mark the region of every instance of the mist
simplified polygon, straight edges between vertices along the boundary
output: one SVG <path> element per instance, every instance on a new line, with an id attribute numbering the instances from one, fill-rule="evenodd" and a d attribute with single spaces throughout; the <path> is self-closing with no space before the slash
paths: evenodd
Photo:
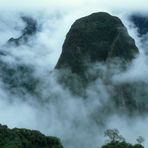
<path id="1" fill-rule="evenodd" d="M 148 137 L 147 131 L 146 133 L 148 116 L 147 114 L 134 113 L 137 114 L 129 117 L 126 113 L 126 111 L 117 113 L 110 101 L 110 93 L 113 89 L 111 85 L 107 86 L 106 85 L 103 79 L 99 78 L 86 89 L 87 99 L 82 96 L 75 96 L 67 89 L 58 83 L 57 78 L 59 74 L 54 68 L 58 60 L 62 50 L 62 46 L 65 39 L 66 35 L 74 21 L 79 18 L 95 12 L 106 11 L 121 18 L 128 29 L 129 34 L 135 39 L 137 47 L 139 48 L 140 54 L 134 59 L 125 72 L 113 66 L 111 80 L 113 84 L 117 84 L 129 82 L 134 84 L 140 82 L 144 83 L 145 91 L 148 87 L 148 65 L 147 61 L 148 57 L 147 53 L 148 35 L 144 36 L 145 40 L 143 42 L 143 37 L 139 37 L 137 28 L 133 25 L 128 16 L 133 13 L 142 11 L 146 15 L 148 2 L 145 0 L 136 3 L 134 0 L 129 1 L 125 1 L 110 0 L 112 1 L 82 0 L 68 1 L 64 0 L 58 1 L 59 0 L 50 1 L 44 0 L 36 2 L 35 0 L 23 0 L 21 1 L 15 0 L 10 1 L 6 0 L 4 2 L 0 1 L 0 32 L 1 36 L 0 41 L 0 47 L 1 63 L 8 67 L 8 70 L 15 69 L 16 72 L 21 64 L 29 70 L 23 75 L 20 73 L 16 74 L 15 80 L 21 85 L 22 81 L 27 83 L 33 80 L 37 86 L 35 89 L 35 93 L 16 85 L 12 88 L 9 84 L 5 73 L 0 69 L 2 71 L 0 79 L 0 124 L 6 124 L 11 128 L 17 127 L 22 128 L 26 128 L 38 130 L 47 135 L 58 136 L 62 141 L 65 148 L 79 148 L 83 147 L 88 148 L 96 148 L 105 142 L 104 134 L 104 130 L 110 128 L 118 128 L 121 134 L 130 142 L 135 143 L 136 138 L 139 136 L 143 136 L 145 140 L 144 146 L 148 145 L 147 137 Z M 37 22 L 37 32 L 32 36 L 30 37 L 26 44 L 22 43 L 18 46 L 7 43 L 10 38 L 17 38 L 22 35 L 22 31 L 26 26 L 25 22 L 21 19 L 22 16 L 26 16 L 31 18 Z M 103 76 L 107 71 L 107 67 L 101 63 L 97 64 L 92 66 L 89 72 L 93 72 L 93 69 L 101 70 Z M 112 114 L 107 115 L 102 113 L 101 109 L 109 106 L 113 110 Z M 138 87 L 134 98 L 138 101 L 142 90 Z M 3 79 L 4 77 L 6 80 L 4 83 Z M 7 76 L 11 78 L 11 74 Z"/>

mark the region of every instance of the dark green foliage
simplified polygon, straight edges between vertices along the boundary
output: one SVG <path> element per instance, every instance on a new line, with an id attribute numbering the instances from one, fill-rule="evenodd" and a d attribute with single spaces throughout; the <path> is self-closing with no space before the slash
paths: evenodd
<path id="1" fill-rule="evenodd" d="M 52 137 L 46 136 L 37 131 L 30 130 L 24 129 L 18 129 L 16 128 L 11 130 L 5 126 L 0 125 L 0 148 L 63 148 L 59 139 L 55 137 Z"/>
<path id="2" fill-rule="evenodd" d="M 111 142 L 102 146 L 101 148 L 145 148 L 143 146 L 139 144 L 133 145 L 129 143 L 125 142 L 121 142 L 117 141 L 115 142 Z"/>
<path id="3" fill-rule="evenodd" d="M 129 143 L 128 144 L 122 135 L 120 135 L 120 134 L 118 130 L 119 129 L 107 129 L 104 133 L 105 137 L 107 137 L 110 139 L 108 140 L 109 142 L 101 147 L 102 148 L 145 148 L 141 145 L 144 141 L 144 138 L 141 136 L 140 135 L 137 139 L 138 144 L 133 145 Z"/>

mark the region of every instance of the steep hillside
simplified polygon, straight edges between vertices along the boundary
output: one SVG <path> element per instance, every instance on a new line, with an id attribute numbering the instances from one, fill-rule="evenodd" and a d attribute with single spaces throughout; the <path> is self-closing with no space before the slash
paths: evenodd
<path id="1" fill-rule="evenodd" d="M 129 35 L 127 29 L 119 18 L 103 12 L 95 13 L 79 19 L 72 25 L 70 30 L 67 35 L 64 43 L 62 53 L 56 66 L 55 69 L 60 70 L 61 75 L 59 79 L 62 84 L 70 89 L 74 94 L 86 96 L 84 97 L 87 98 L 87 94 L 85 92 L 87 88 L 90 84 L 93 85 L 96 80 L 99 79 L 102 81 L 107 88 L 110 96 L 110 100 L 114 105 L 122 110 L 127 109 L 131 110 L 140 109 L 141 103 L 137 105 L 133 92 L 138 91 L 142 84 L 141 83 L 133 84 L 127 82 L 120 84 L 114 84 L 112 81 L 112 77 L 117 73 L 121 72 L 121 73 L 125 72 L 127 68 L 139 53 L 138 48 L 136 47 L 134 39 Z M 141 93 L 145 94 L 145 90 Z"/>
<path id="2" fill-rule="evenodd" d="M 0 147 L 3 148 L 63 148 L 59 139 L 55 137 L 52 137 L 46 136 L 37 131 L 30 130 L 24 129 L 17 129 L 19 128 L 10 129 L 6 126 L 4 125 L 0 125 Z"/>
<path id="3" fill-rule="evenodd" d="M 118 60 L 123 61 L 121 60 L 127 61 L 132 60 L 138 52 L 138 50 L 133 39 L 128 34 L 127 30 L 123 24 L 120 19 L 107 13 L 101 12 L 97 13 L 95 13 L 90 15 L 83 18 L 78 19 L 72 26 L 66 37 L 66 39 L 64 43 L 62 53 L 58 62 L 56 66 L 56 69 L 66 68 L 68 67 L 71 69 L 72 73 L 76 73 L 80 74 L 85 72 L 86 68 L 88 68 L 89 64 L 99 62 L 106 62 L 111 59 L 116 58 L 121 58 Z"/>

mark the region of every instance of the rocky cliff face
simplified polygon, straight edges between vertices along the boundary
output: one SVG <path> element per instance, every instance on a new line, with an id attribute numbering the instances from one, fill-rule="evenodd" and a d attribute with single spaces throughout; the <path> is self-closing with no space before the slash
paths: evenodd
<path id="1" fill-rule="evenodd" d="M 72 72 L 72 73 L 76 73 L 79 74 L 84 72 L 88 67 L 91 63 L 102 62 L 106 62 L 111 59 L 115 58 L 119 58 L 121 62 L 122 61 L 128 61 L 133 59 L 138 52 L 138 50 L 133 39 L 128 34 L 127 30 L 123 24 L 120 19 L 107 13 L 101 12 L 97 13 L 95 13 L 90 15 L 83 18 L 78 19 L 72 26 L 66 37 L 66 39 L 64 43 L 62 53 L 58 62 L 56 66 L 56 69 L 66 68 L 70 68 Z"/>
<path id="2" fill-rule="evenodd" d="M 3 148 L 63 148 L 59 139 L 55 137 L 52 137 L 46 136 L 37 131 L 33 131 L 25 129 L 21 129 L 13 128 L 15 129 L 10 129 L 6 126 L 0 125 L 0 147 Z"/>
<path id="3" fill-rule="evenodd" d="M 119 67 L 116 69 L 121 69 L 125 70 L 126 66 L 138 53 L 138 49 L 135 44 L 134 40 L 130 37 L 125 26 L 123 24 L 120 19 L 107 13 L 99 12 L 100 13 L 95 13 L 85 17 L 78 19 L 72 26 L 66 37 L 63 47 L 62 53 L 58 62 L 55 68 L 62 71 L 62 73 L 59 79 L 63 84 L 71 90 L 74 94 L 81 95 L 86 95 L 85 93 L 86 89 L 91 82 L 91 84 L 98 78 L 113 89 L 108 91 L 111 96 L 111 102 L 115 102 L 116 106 L 127 106 L 131 109 L 132 108 L 136 108 L 135 102 L 132 95 L 131 91 L 133 88 L 133 86 L 129 84 L 115 85 L 111 82 L 112 73 L 115 69 L 112 67 Z M 103 69 L 92 68 L 96 63 L 100 63 L 106 67 L 107 71 L 103 72 Z M 114 63 L 114 66 L 111 64 Z"/>

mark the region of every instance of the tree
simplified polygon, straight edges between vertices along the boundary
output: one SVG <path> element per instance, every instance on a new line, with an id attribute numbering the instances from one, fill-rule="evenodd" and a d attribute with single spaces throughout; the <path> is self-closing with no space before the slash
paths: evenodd
<path id="1" fill-rule="evenodd" d="M 144 142 L 144 138 L 140 136 L 136 139 L 138 143 L 139 144 L 131 144 L 125 141 L 125 138 L 124 140 L 123 136 L 120 135 L 118 129 L 107 129 L 104 133 L 106 137 L 110 138 L 109 139 L 107 143 L 100 147 L 103 148 L 143 148 L 145 147 L 140 144 Z"/>
<path id="2" fill-rule="evenodd" d="M 143 146 L 139 144 L 133 145 L 127 142 L 121 142 L 117 141 L 113 143 L 111 142 L 106 144 L 100 147 L 103 148 L 145 148 Z"/>
<path id="3" fill-rule="evenodd" d="M 136 140 L 138 144 L 142 144 L 144 142 L 144 138 L 141 136 L 139 136 Z"/>
<path id="4" fill-rule="evenodd" d="M 105 137 L 109 137 L 109 140 L 112 142 L 121 141 L 125 141 L 125 140 L 122 135 L 119 135 L 119 133 L 118 129 L 107 129 L 104 133 Z"/>

